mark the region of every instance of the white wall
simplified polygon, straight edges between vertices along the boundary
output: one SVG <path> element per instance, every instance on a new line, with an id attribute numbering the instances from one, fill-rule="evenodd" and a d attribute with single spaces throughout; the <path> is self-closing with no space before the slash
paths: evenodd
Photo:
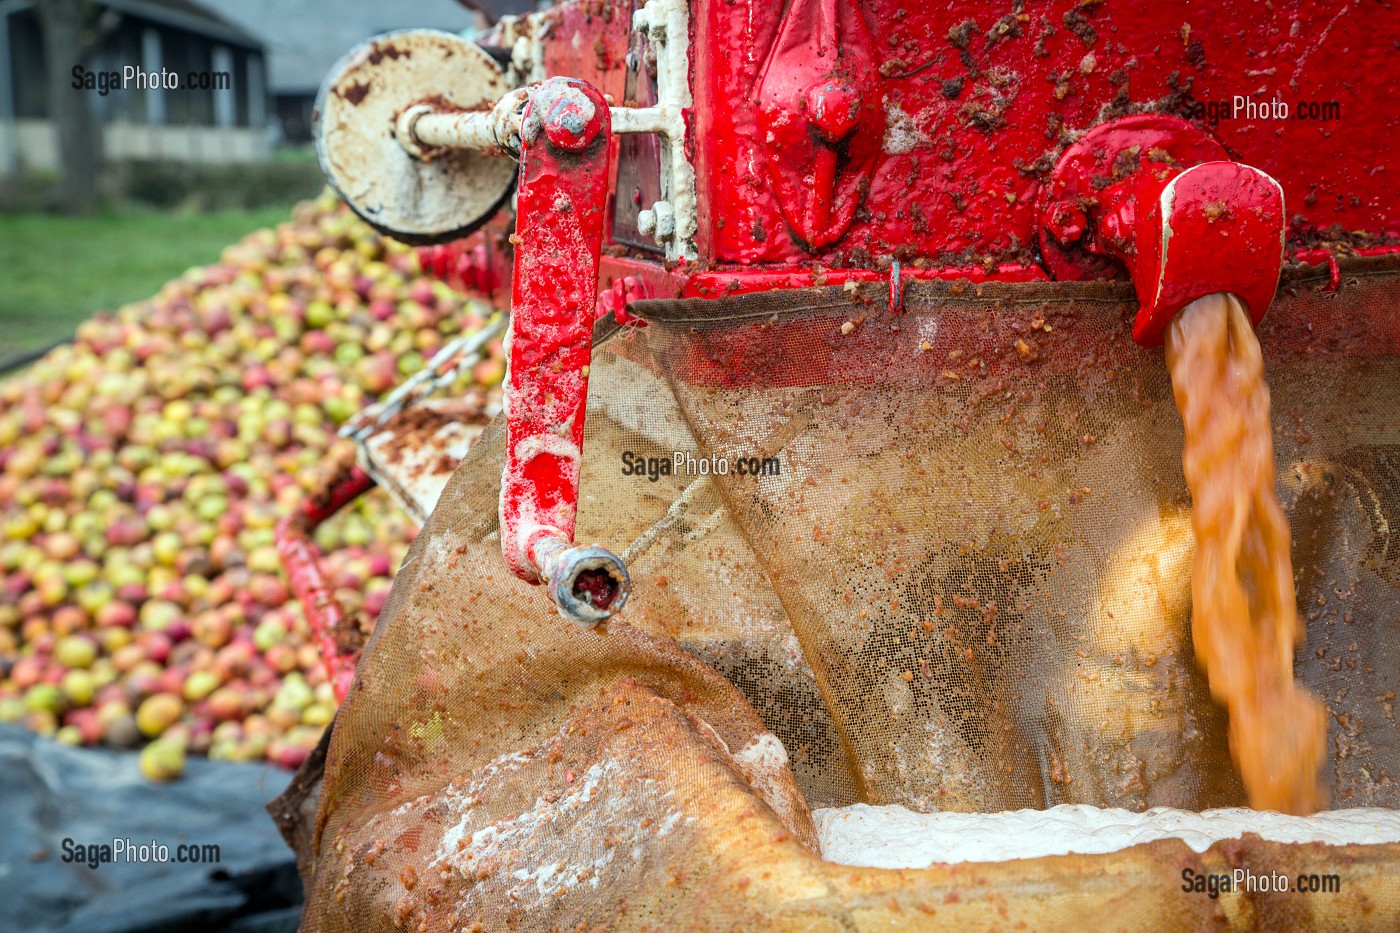
<path id="1" fill-rule="evenodd" d="M 152 126 L 118 121 L 103 125 L 103 152 L 105 160 L 140 159 L 158 159 L 204 163 L 246 163 L 266 160 L 271 152 L 265 128 Z M 44 120 L 18 120 L 17 125 L 18 150 L 21 163 L 28 169 L 57 169 L 56 137 L 50 124 Z M 5 145 L 5 127 L 0 124 L 0 146 Z"/>

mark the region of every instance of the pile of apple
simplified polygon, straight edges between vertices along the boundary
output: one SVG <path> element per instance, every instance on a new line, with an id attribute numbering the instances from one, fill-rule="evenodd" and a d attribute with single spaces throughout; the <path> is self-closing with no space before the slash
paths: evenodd
<path id="1" fill-rule="evenodd" d="M 274 527 L 345 453 L 336 428 L 359 409 L 419 369 L 446 339 L 482 324 L 484 309 L 420 273 L 415 251 L 375 234 L 328 195 L 297 207 L 290 223 L 254 233 L 226 250 L 219 264 L 185 273 L 150 300 L 84 322 L 74 340 L 0 385 L 0 718 L 74 745 L 142 746 L 142 770 L 156 780 L 179 775 L 187 753 L 238 761 L 265 759 L 293 768 L 305 758 L 334 714 L 334 699 L 299 603 L 290 596 L 273 542 Z M 415 528 L 381 491 L 373 490 L 319 528 L 315 537 L 342 604 L 371 628 Z M 482 386 L 499 384 L 505 364 L 498 344 L 468 377 Z"/>

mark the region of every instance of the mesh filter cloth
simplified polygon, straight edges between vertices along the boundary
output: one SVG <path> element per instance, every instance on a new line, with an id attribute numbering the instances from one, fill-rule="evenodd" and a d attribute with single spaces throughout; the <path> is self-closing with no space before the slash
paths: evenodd
<path id="1" fill-rule="evenodd" d="M 1119 286 L 915 283 L 894 315 L 882 289 L 823 289 L 704 302 L 640 302 L 646 330 L 600 330 L 592 373 L 578 538 L 626 554 L 635 591 L 621 619 L 593 633 L 559 620 L 542 591 L 509 576 L 494 532 L 502 431 L 489 428 L 452 480 L 406 561 L 328 744 L 319 799 L 294 793 L 283 801 L 284 820 L 301 841 L 308 902 L 303 929 L 900 929 L 1081 928 L 1087 916 L 1110 917 L 1124 929 L 1389 929 L 1400 925 L 1394 846 L 1285 846 L 1247 837 L 1198 854 L 1171 840 L 1116 853 L 901 871 L 849 868 L 819 860 L 808 808 L 862 801 L 979 812 L 1067 803 L 1200 809 L 1245 803 L 1225 745 L 1226 725 L 1193 661 L 1189 631 L 1192 536 L 1180 462 L 1182 433 L 1160 352 L 1139 350 L 1128 340 L 1131 294 Z M 1293 523 L 1293 558 L 1306 633 L 1294 667 L 1328 706 L 1328 788 L 1333 807 L 1400 805 L 1396 691 L 1400 558 L 1389 523 L 1400 519 L 1400 398 L 1394 269 L 1358 262 L 1337 294 L 1306 274 L 1292 276 L 1260 332 L 1270 382 L 1281 500 Z M 1201 898 L 1180 892 L 1182 868 L 1221 873 L 1243 863 L 1255 870 L 1340 871 L 1343 893 L 1322 898 L 1256 894 Z M 778 476 L 623 476 L 623 452 L 669 460 L 676 450 L 726 460 L 777 457 Z"/>

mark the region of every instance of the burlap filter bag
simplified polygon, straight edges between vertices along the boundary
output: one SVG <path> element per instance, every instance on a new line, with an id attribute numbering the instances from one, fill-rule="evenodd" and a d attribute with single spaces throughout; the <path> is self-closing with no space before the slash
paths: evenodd
<path id="1" fill-rule="evenodd" d="M 1285 845 L 1247 836 L 1197 852 L 1172 839 L 1110 853 L 895 870 L 845 867 L 820 859 L 810 809 L 861 802 L 973 813 L 1078 804 L 1199 809 L 1246 804 L 1226 743 L 1226 723 L 1194 661 L 1190 633 L 1191 505 L 1181 473 L 1181 428 L 1161 354 L 1131 343 L 1132 290 L 1115 284 L 988 284 L 913 282 L 894 311 L 882 287 L 838 288 L 632 305 L 647 328 L 600 326 L 592 369 L 578 536 L 626 557 L 635 587 L 625 611 L 606 627 L 583 631 L 558 617 L 543 590 L 514 579 L 501 559 L 495 525 L 504 432 L 493 424 L 461 465 L 407 558 L 328 740 L 273 809 L 298 851 L 308 895 L 302 930 L 767 930 L 1400 929 L 1399 846 Z M 1400 807 L 1400 736 L 1393 711 L 1400 658 L 1400 412 L 1400 279 L 1385 261 L 1356 260 L 1334 293 L 1317 272 L 1292 269 L 1259 333 L 1272 394 L 1279 495 L 1292 523 L 1296 592 L 1308 635 L 1295 656 L 1295 675 L 1327 703 L 1329 765 L 1322 780 L 1333 807 Z M 1229 892 L 1215 899 L 1182 892 L 1182 870 L 1221 874 L 1240 864 L 1261 871 L 1338 873 L 1343 890 L 1326 896 Z"/>

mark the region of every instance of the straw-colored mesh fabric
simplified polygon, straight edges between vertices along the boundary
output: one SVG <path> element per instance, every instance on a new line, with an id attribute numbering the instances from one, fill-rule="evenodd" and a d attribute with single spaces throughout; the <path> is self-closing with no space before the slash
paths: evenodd
<path id="1" fill-rule="evenodd" d="M 1131 297 L 1116 287 L 911 284 L 901 313 L 890 313 L 883 289 L 827 289 L 708 302 L 641 303 L 651 326 L 614 335 L 594 350 L 578 539 L 626 554 L 635 584 L 631 603 L 606 630 L 582 631 L 558 618 L 543 591 L 508 574 L 495 535 L 501 431 L 488 429 L 459 470 L 411 552 L 333 730 L 305 874 L 308 898 L 303 930 L 1048 929 L 1384 929 L 1400 928 L 1395 846 L 1288 846 L 1247 838 L 1197 854 L 1175 841 L 1110 854 L 898 871 L 833 866 L 816 854 L 809 807 L 863 801 L 926 809 L 993 810 L 1064 803 L 1198 809 L 1244 803 L 1219 715 L 1192 658 L 1189 628 L 1192 539 L 1180 463 L 1181 431 L 1161 356 L 1128 340 Z M 1400 520 L 1400 353 L 1391 319 L 1400 280 L 1359 269 L 1336 295 L 1301 277 L 1278 300 L 1260 334 L 1273 398 L 1281 499 L 1294 524 L 1294 562 L 1306 632 L 1296 671 L 1328 704 L 1329 789 L 1333 806 L 1399 806 L 1400 750 L 1392 705 L 1400 666 L 1400 556 L 1388 523 Z M 1181 871 L 1228 872 L 1232 866 L 1342 874 L 1341 895 L 1185 895 Z M 669 459 L 675 450 L 724 458 L 777 457 L 778 476 L 622 476 L 623 452 Z"/>
<path id="2" fill-rule="evenodd" d="M 1160 350 L 1141 350 L 1124 337 L 1133 304 L 1104 286 L 920 284 L 907 287 L 903 314 L 889 313 L 885 288 L 815 290 L 800 296 L 767 293 L 728 301 L 728 321 L 704 321 L 696 303 L 657 307 L 647 340 L 704 450 L 727 460 L 778 451 L 782 475 L 715 480 L 772 580 L 843 739 L 864 800 L 927 809 L 985 811 L 1079 803 L 1140 809 L 1160 805 L 1198 809 L 1246 803 L 1226 747 L 1224 722 L 1195 663 L 1188 626 L 1193 542 L 1181 463 L 1182 429 Z M 1329 744 L 1338 751 L 1324 780 L 1335 806 L 1400 806 L 1400 759 L 1392 694 L 1400 677 L 1400 553 L 1390 533 L 1400 489 L 1400 370 L 1389 347 L 1394 325 L 1363 326 L 1399 303 L 1393 278 L 1385 286 L 1329 292 L 1313 286 L 1278 301 L 1260 333 L 1274 399 L 1274 429 L 1282 499 L 1294 516 L 1295 566 L 1309 636 L 1298 652 L 1298 675 L 1329 702 Z"/>
<path id="3" fill-rule="evenodd" d="M 646 353 L 642 334 L 620 334 L 600 350 L 593 366 L 582 481 L 577 540 L 608 546 L 627 561 L 635 590 L 623 617 L 631 625 L 670 641 L 707 663 L 738 688 L 785 747 L 793 774 L 811 807 L 840 806 L 857 801 L 854 781 L 829 712 L 823 704 L 810 666 L 768 578 L 710 476 L 688 476 L 674 470 L 674 455 L 701 455 L 670 390 L 652 370 L 626 357 Z M 625 452 L 635 461 L 658 460 L 657 478 L 623 474 Z M 671 475 L 660 473 L 660 462 L 673 467 Z"/>

